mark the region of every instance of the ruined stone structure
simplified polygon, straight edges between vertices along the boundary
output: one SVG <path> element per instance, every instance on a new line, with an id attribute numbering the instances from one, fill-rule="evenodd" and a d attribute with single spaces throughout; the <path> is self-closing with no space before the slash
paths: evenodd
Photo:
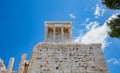
<path id="1" fill-rule="evenodd" d="M 92 44 L 88 44 L 78 43 L 72 42 L 72 34 L 71 32 L 72 22 L 45 22 L 45 38 L 44 42 L 40 43 L 39 43 L 34 47 L 32 55 L 29 62 L 27 61 L 26 60 L 26 54 L 24 54 L 21 58 L 21 60 L 18 71 L 14 72 L 12 72 L 13 62 L 14 62 L 14 58 L 11 58 L 8 68 L 9 69 L 6 69 L 1 59 L 0 62 L 0 73 L 36 73 L 108 73 L 106 65 L 101 48 L 101 44 L 97 43 Z"/>

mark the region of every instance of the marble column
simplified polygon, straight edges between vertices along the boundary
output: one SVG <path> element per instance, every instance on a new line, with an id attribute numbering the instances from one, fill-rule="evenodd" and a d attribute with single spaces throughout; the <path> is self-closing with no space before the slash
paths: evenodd
<path id="1" fill-rule="evenodd" d="M 18 73 L 23 73 L 24 69 L 25 61 L 27 55 L 25 54 L 23 54 L 21 58 L 21 61 L 19 67 Z"/>
<path id="2" fill-rule="evenodd" d="M 55 43 L 56 39 L 56 26 L 53 26 L 53 40 Z"/>
<path id="3" fill-rule="evenodd" d="M 68 34 L 69 40 L 70 42 L 72 38 L 71 28 L 68 28 L 68 32 L 69 36 Z"/>
<path id="4" fill-rule="evenodd" d="M 47 42 L 48 36 L 48 27 L 46 25 L 45 30 L 45 42 Z"/>
<path id="5" fill-rule="evenodd" d="M 14 62 L 14 58 L 11 58 L 9 62 L 8 69 L 7 68 L 7 73 L 12 73 L 12 70 Z"/>
<path id="6" fill-rule="evenodd" d="M 64 27 L 62 25 L 61 30 L 62 42 L 64 41 Z"/>

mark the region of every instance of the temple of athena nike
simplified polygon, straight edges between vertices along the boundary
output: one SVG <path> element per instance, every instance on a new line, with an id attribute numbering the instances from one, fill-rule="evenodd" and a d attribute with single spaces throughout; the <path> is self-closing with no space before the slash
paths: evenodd
<path id="1" fill-rule="evenodd" d="M 21 60 L 18 66 L 20 66 L 19 67 L 18 71 L 14 71 L 12 70 L 14 65 L 14 58 L 11 58 L 9 62 L 8 67 L 5 67 L 4 63 L 2 59 L 0 59 L 0 73 L 108 73 L 107 67 L 105 62 L 100 43 L 87 44 L 83 43 L 77 43 L 72 41 L 72 34 L 71 30 L 72 26 L 72 22 L 71 21 L 65 22 L 50 22 L 48 21 L 44 23 L 45 25 L 45 37 L 44 41 L 37 44 L 33 49 L 33 51 L 31 57 L 29 61 L 26 61 L 27 54 L 23 54 L 21 57 Z"/>

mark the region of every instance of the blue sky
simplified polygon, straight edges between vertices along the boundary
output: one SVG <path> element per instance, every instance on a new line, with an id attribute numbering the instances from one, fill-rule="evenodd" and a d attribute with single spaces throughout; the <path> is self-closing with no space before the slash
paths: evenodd
<path id="1" fill-rule="evenodd" d="M 104 56 L 108 67 L 109 73 L 119 73 L 120 71 L 120 39 L 112 38 L 111 38 L 106 34 L 106 30 L 108 30 L 105 25 L 105 21 L 111 16 L 117 13 L 120 13 L 120 11 L 119 10 L 115 10 L 115 11 L 107 9 L 104 5 L 102 5 L 100 0 L 53 0 L 1 0 L 0 3 L 0 58 L 2 58 L 3 59 L 6 66 L 7 67 L 10 57 L 14 57 L 15 59 L 14 67 L 13 70 L 17 70 L 19 65 L 20 59 L 22 54 L 26 53 L 27 55 L 27 59 L 28 61 L 30 57 L 34 46 L 38 43 L 44 41 L 44 21 L 71 21 L 74 23 L 72 24 L 73 28 L 72 29 L 73 41 L 79 42 L 92 43 L 101 43 L 105 46 L 101 46 L 103 47 Z M 89 36 L 90 37 L 93 38 L 90 40 Z M 90 42 L 92 41 L 96 41 L 94 42 Z M 104 28 L 105 31 L 104 31 L 103 31 Z"/>

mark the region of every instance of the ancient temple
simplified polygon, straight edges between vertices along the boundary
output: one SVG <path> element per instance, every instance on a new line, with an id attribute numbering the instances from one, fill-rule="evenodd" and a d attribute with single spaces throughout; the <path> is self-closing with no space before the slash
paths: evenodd
<path id="1" fill-rule="evenodd" d="M 33 51 L 31 57 L 29 61 L 26 61 L 26 54 L 24 54 L 21 58 L 21 62 L 20 62 L 18 71 L 14 72 L 12 70 L 13 65 L 14 61 L 14 58 L 11 58 L 7 70 L 2 60 L 0 58 L 0 73 L 108 73 L 108 72 L 105 61 L 103 55 L 100 43 L 87 44 L 83 43 L 78 43 L 72 42 L 72 34 L 71 30 L 72 26 L 72 22 L 70 21 L 67 22 L 45 22 L 45 37 L 44 42 L 38 43 L 33 49 Z"/>

